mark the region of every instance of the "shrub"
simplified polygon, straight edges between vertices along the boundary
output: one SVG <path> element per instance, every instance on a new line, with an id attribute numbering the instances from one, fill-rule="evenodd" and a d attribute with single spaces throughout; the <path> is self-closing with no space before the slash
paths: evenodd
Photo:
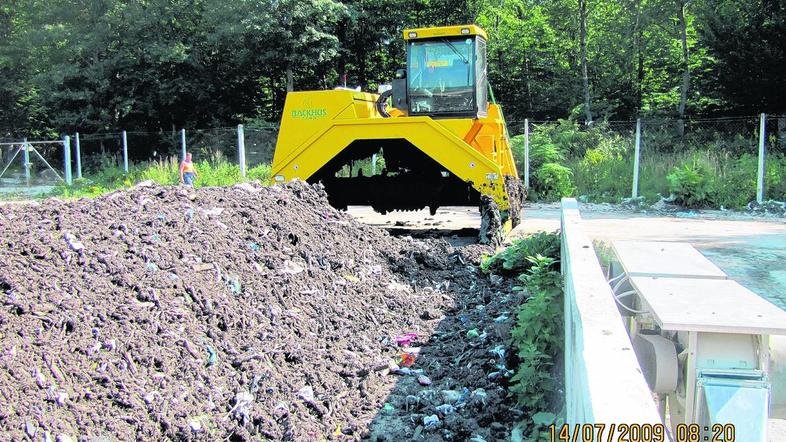
<path id="1" fill-rule="evenodd" d="M 708 181 L 703 170 L 694 163 L 674 168 L 667 178 L 669 182 L 669 190 L 674 195 L 676 203 L 689 207 L 700 207 L 706 205 L 708 201 Z"/>
<path id="2" fill-rule="evenodd" d="M 511 393 L 515 395 L 519 405 L 530 411 L 538 411 L 547 407 L 559 386 L 552 373 L 553 362 L 563 347 L 562 303 L 561 299 L 562 293 L 561 275 L 553 269 L 557 261 L 554 257 L 537 256 L 527 258 L 532 264 L 527 273 L 520 275 L 519 279 L 525 284 L 530 296 L 517 312 L 515 326 L 511 331 L 512 344 L 517 353 L 519 365 L 511 381 Z"/>
<path id="3" fill-rule="evenodd" d="M 267 185 L 271 184 L 272 176 L 272 168 L 270 164 L 259 164 L 247 170 L 247 178 L 250 180 L 259 180 L 262 184 Z"/>
<path id="4" fill-rule="evenodd" d="M 572 180 L 573 173 L 569 168 L 557 163 L 545 163 L 538 168 L 532 175 L 530 181 L 533 193 L 537 199 L 548 201 L 555 201 L 561 198 L 573 195 L 575 191 Z"/>
<path id="5" fill-rule="evenodd" d="M 484 259 L 481 265 L 481 269 L 486 273 L 517 275 L 524 273 L 532 267 L 533 263 L 526 258 L 538 255 L 556 257 L 560 255 L 560 243 L 559 236 L 554 233 L 539 232 L 525 238 L 514 240 L 511 245 L 495 255 Z"/>

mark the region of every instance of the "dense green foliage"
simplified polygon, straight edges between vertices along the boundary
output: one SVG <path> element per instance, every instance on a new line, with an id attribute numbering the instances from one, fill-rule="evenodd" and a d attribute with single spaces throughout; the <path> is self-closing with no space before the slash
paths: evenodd
<path id="1" fill-rule="evenodd" d="M 693 129 L 681 137 L 666 128 L 659 128 L 655 123 L 642 136 L 642 151 L 640 165 L 639 194 L 651 203 L 674 194 L 676 204 L 694 208 L 708 207 L 743 208 L 756 197 L 757 135 L 719 131 L 714 121 Z M 555 201 L 564 196 L 586 196 L 590 201 L 619 203 L 623 198 L 631 197 L 633 174 L 634 142 L 634 123 L 625 123 L 625 128 L 601 121 L 588 128 L 583 128 L 575 121 L 561 120 L 556 123 L 534 125 L 530 137 L 531 200 Z M 786 200 L 786 156 L 782 151 L 783 142 L 776 135 L 771 136 L 766 163 L 765 194 L 769 199 Z M 512 137 L 514 153 L 519 170 L 523 170 L 524 146 L 523 136 Z M 742 125 L 735 121 L 733 129 L 741 129 Z"/>
<path id="2" fill-rule="evenodd" d="M 559 369 L 556 365 L 563 348 L 562 279 L 558 269 L 560 253 L 560 239 L 558 233 L 539 233 L 516 241 L 509 247 L 484 261 L 482 267 L 483 272 L 516 274 L 523 285 L 514 290 L 526 290 L 528 294 L 526 301 L 517 308 L 515 325 L 511 331 L 511 346 L 516 353 L 518 363 L 511 381 L 510 391 L 519 403 L 533 418 L 532 425 L 526 425 L 531 440 L 540 440 L 538 432 L 556 418 L 553 408 L 561 408 L 559 392 L 560 384 Z"/>
<path id="3" fill-rule="evenodd" d="M 476 22 L 489 31 L 489 78 L 510 122 L 534 119 L 584 118 L 581 73 L 579 0 L 514 0 L 502 2 L 439 0 L 239 0 L 230 2 L 215 0 L 99 0 L 86 2 L 71 0 L 4 0 L 0 9 L 0 137 L 55 136 L 64 133 L 128 130 L 170 131 L 174 128 L 228 126 L 247 121 L 278 120 L 287 89 L 327 89 L 344 83 L 373 91 L 405 63 L 401 31 L 407 27 Z M 786 89 L 782 76 L 786 69 L 786 0 L 674 0 L 587 0 L 586 51 L 589 97 L 594 118 L 629 119 L 637 115 L 692 116 L 784 111 Z M 556 196 L 569 177 L 564 170 L 548 165 L 536 177 L 551 185 Z"/>

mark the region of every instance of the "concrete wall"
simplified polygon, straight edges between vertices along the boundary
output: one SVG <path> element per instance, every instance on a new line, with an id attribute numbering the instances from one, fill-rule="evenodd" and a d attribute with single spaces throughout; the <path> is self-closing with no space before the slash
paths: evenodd
<path id="1" fill-rule="evenodd" d="M 590 240 L 584 231 L 576 200 L 571 198 L 562 199 L 561 222 L 561 237 L 562 241 L 561 266 L 564 280 L 565 362 L 566 410 L 568 424 L 600 423 L 635 424 L 659 424 L 661 420 L 656 404 L 641 372 L 628 335 Z"/>

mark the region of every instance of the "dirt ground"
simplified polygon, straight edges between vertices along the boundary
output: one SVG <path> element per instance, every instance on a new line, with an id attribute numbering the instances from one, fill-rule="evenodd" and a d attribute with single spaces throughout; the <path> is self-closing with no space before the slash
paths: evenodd
<path id="1" fill-rule="evenodd" d="M 297 182 L 270 188 L 247 184 L 221 189 L 191 189 L 142 185 L 93 200 L 66 202 L 50 199 L 37 203 L 0 206 L 0 440 L 76 440 L 103 438 L 126 440 L 457 440 L 490 441 L 504 439 L 521 416 L 505 393 L 514 360 L 506 347 L 512 312 L 526 294 L 511 291 L 512 281 L 479 273 L 480 256 L 492 250 L 476 245 L 454 247 L 444 240 L 395 237 L 330 208 L 321 189 Z"/>
<path id="2" fill-rule="evenodd" d="M 584 223 L 590 237 L 597 241 L 630 240 L 681 241 L 690 243 L 733 278 L 761 296 L 786 310 L 786 248 L 786 218 L 773 215 L 754 215 L 740 212 L 720 211 L 692 211 L 669 213 L 650 211 L 643 213 L 605 204 L 579 204 Z M 391 227 L 398 224 L 414 231 L 435 229 L 444 231 L 477 228 L 480 222 L 476 207 L 443 207 L 435 216 L 429 216 L 428 211 L 398 212 L 383 217 L 364 207 L 353 207 L 348 211 L 360 220 L 371 225 Z M 523 221 L 508 237 L 508 241 L 538 231 L 553 231 L 559 229 L 559 204 L 526 203 Z"/>

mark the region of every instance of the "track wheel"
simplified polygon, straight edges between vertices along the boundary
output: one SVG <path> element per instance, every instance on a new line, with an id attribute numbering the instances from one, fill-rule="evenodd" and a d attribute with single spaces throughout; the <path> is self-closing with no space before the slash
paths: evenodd
<path id="1" fill-rule="evenodd" d="M 480 201 L 481 221 L 479 236 L 479 243 L 497 246 L 502 243 L 502 225 L 500 212 L 496 203 L 492 198 L 486 195 L 481 195 Z"/>

